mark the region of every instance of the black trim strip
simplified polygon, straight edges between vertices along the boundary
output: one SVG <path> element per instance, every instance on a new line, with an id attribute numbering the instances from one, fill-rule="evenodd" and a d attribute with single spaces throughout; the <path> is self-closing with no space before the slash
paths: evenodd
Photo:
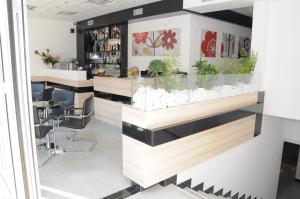
<path id="1" fill-rule="evenodd" d="M 93 86 L 87 87 L 77 87 L 71 86 L 60 84 L 54 82 L 46 81 L 39 81 L 35 82 L 31 82 L 34 83 L 42 83 L 48 85 L 46 86 L 50 86 L 54 88 L 57 88 L 65 90 L 72 91 L 76 93 L 83 93 L 94 92 L 94 88 Z"/>
<path id="2" fill-rule="evenodd" d="M 210 117 L 199 120 L 177 125 L 175 126 L 154 130 L 145 129 L 125 122 L 122 123 L 123 134 L 153 147 L 185 137 L 219 126 L 256 114 L 256 118 L 255 131 L 254 136 L 260 135 L 261 131 L 262 118 L 263 106 L 264 92 L 260 92 L 258 96 L 258 103 L 247 107 L 242 109 L 233 111 Z"/>
<path id="3" fill-rule="evenodd" d="M 132 186 L 117 192 L 108 196 L 101 198 L 104 199 L 122 199 L 127 198 L 141 191 L 141 187 L 139 185 L 135 184 L 136 185 L 132 185 Z"/>
<path id="4" fill-rule="evenodd" d="M 256 113 L 248 111 L 238 110 L 227 113 L 191 122 L 163 129 L 157 130 L 151 131 L 153 130 L 144 129 L 134 125 L 123 122 L 123 134 L 140 141 L 151 146 L 156 146 L 172 141 L 188 136 L 222 125 L 228 123 L 247 117 Z"/>
<path id="5" fill-rule="evenodd" d="M 118 102 L 125 104 L 131 104 L 131 97 L 124 96 L 115 94 L 109 93 L 98 91 L 94 91 L 94 97 L 103 99 L 111 101 Z"/>
<path id="6" fill-rule="evenodd" d="M 115 24 L 130 20 L 147 17 L 163 14 L 175 12 L 182 11 L 183 7 L 183 0 L 162 0 L 164 1 L 153 2 L 155 3 L 146 4 L 131 8 L 107 14 L 77 22 L 77 31 L 82 30 L 89 29 L 102 26 L 106 26 L 110 24 Z M 134 16 L 133 14 L 134 10 L 139 9 L 142 8 L 143 10 L 143 14 Z M 87 22 L 90 20 L 94 20 L 93 25 L 88 26 Z"/>

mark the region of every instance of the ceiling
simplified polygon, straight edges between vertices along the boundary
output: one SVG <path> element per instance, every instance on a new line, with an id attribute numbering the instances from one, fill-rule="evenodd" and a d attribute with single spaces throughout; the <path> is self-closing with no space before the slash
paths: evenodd
<path id="1" fill-rule="evenodd" d="M 34 18 L 40 18 L 56 20 L 64 20 L 71 21 L 75 22 L 94 17 L 114 12 L 125 9 L 155 2 L 159 1 L 161 0 L 28 0 L 27 8 L 28 12 L 28 16 Z"/>

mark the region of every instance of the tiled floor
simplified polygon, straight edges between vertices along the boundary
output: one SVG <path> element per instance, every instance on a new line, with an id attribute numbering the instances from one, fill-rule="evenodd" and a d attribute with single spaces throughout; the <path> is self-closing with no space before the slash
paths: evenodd
<path id="1" fill-rule="evenodd" d="M 131 186 L 131 182 L 123 176 L 122 171 L 121 130 L 114 128 L 94 119 L 81 135 L 85 135 L 81 137 L 97 140 L 98 142 L 93 151 L 88 153 L 77 153 L 71 152 L 60 154 L 58 154 L 48 161 L 43 167 L 39 169 L 40 173 L 40 180 L 42 185 L 57 189 L 65 192 L 92 199 L 97 198 L 98 199 L 119 191 Z M 48 193 L 49 196 L 52 195 Z"/>
<path id="2" fill-rule="evenodd" d="M 278 195 L 277 199 L 299 199 L 300 197 L 300 183 L 290 179 L 285 178 L 281 176 L 278 188 Z"/>

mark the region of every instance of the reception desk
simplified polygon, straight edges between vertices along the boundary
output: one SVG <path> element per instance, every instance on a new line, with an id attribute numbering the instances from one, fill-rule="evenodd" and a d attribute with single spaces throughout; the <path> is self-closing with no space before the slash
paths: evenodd
<path id="1" fill-rule="evenodd" d="M 107 77 L 99 77 L 95 76 L 93 81 L 94 87 L 94 94 L 95 114 L 95 118 L 102 121 L 114 126 L 121 128 L 122 126 L 122 106 L 125 104 L 131 104 L 131 79 L 127 78 Z"/>
<path id="2" fill-rule="evenodd" d="M 123 106 L 122 110 L 123 130 L 122 141 L 123 139 L 123 174 L 127 177 L 141 186 L 146 188 L 165 180 L 196 165 L 247 141 L 260 134 L 262 116 L 264 93 L 258 92 L 252 93 L 201 102 L 175 107 L 151 111 L 148 112 L 136 109 L 131 106 Z"/>
<path id="3" fill-rule="evenodd" d="M 52 71 L 47 73 L 47 75 L 37 75 L 31 76 L 31 81 L 37 83 L 45 83 L 46 87 L 53 87 L 59 89 L 69 90 L 75 92 L 75 107 L 82 107 L 84 100 L 90 96 L 91 95 L 93 95 L 93 80 L 86 80 L 84 74 L 79 74 L 82 72 L 86 72 L 84 71 L 76 71 L 58 70 L 54 70 Z"/>

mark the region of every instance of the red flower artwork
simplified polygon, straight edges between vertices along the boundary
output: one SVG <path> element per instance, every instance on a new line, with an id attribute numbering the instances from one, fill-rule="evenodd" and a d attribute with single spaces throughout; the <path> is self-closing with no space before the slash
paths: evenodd
<path id="1" fill-rule="evenodd" d="M 205 58 L 206 57 L 215 57 L 216 55 L 216 41 L 217 33 L 215 32 L 210 31 L 206 31 L 204 39 L 201 44 L 201 50 Z"/>
<path id="2" fill-rule="evenodd" d="M 143 32 L 141 33 L 133 33 L 133 36 L 136 44 L 142 44 L 140 43 L 145 44 L 146 42 L 146 40 L 148 36 L 149 32 Z"/>
<path id="3" fill-rule="evenodd" d="M 170 49 L 174 49 L 174 44 L 178 43 L 177 42 L 176 36 L 176 32 L 172 32 L 172 30 L 167 30 L 169 31 L 164 31 L 162 39 L 162 47 L 163 47 L 169 50 Z"/>

